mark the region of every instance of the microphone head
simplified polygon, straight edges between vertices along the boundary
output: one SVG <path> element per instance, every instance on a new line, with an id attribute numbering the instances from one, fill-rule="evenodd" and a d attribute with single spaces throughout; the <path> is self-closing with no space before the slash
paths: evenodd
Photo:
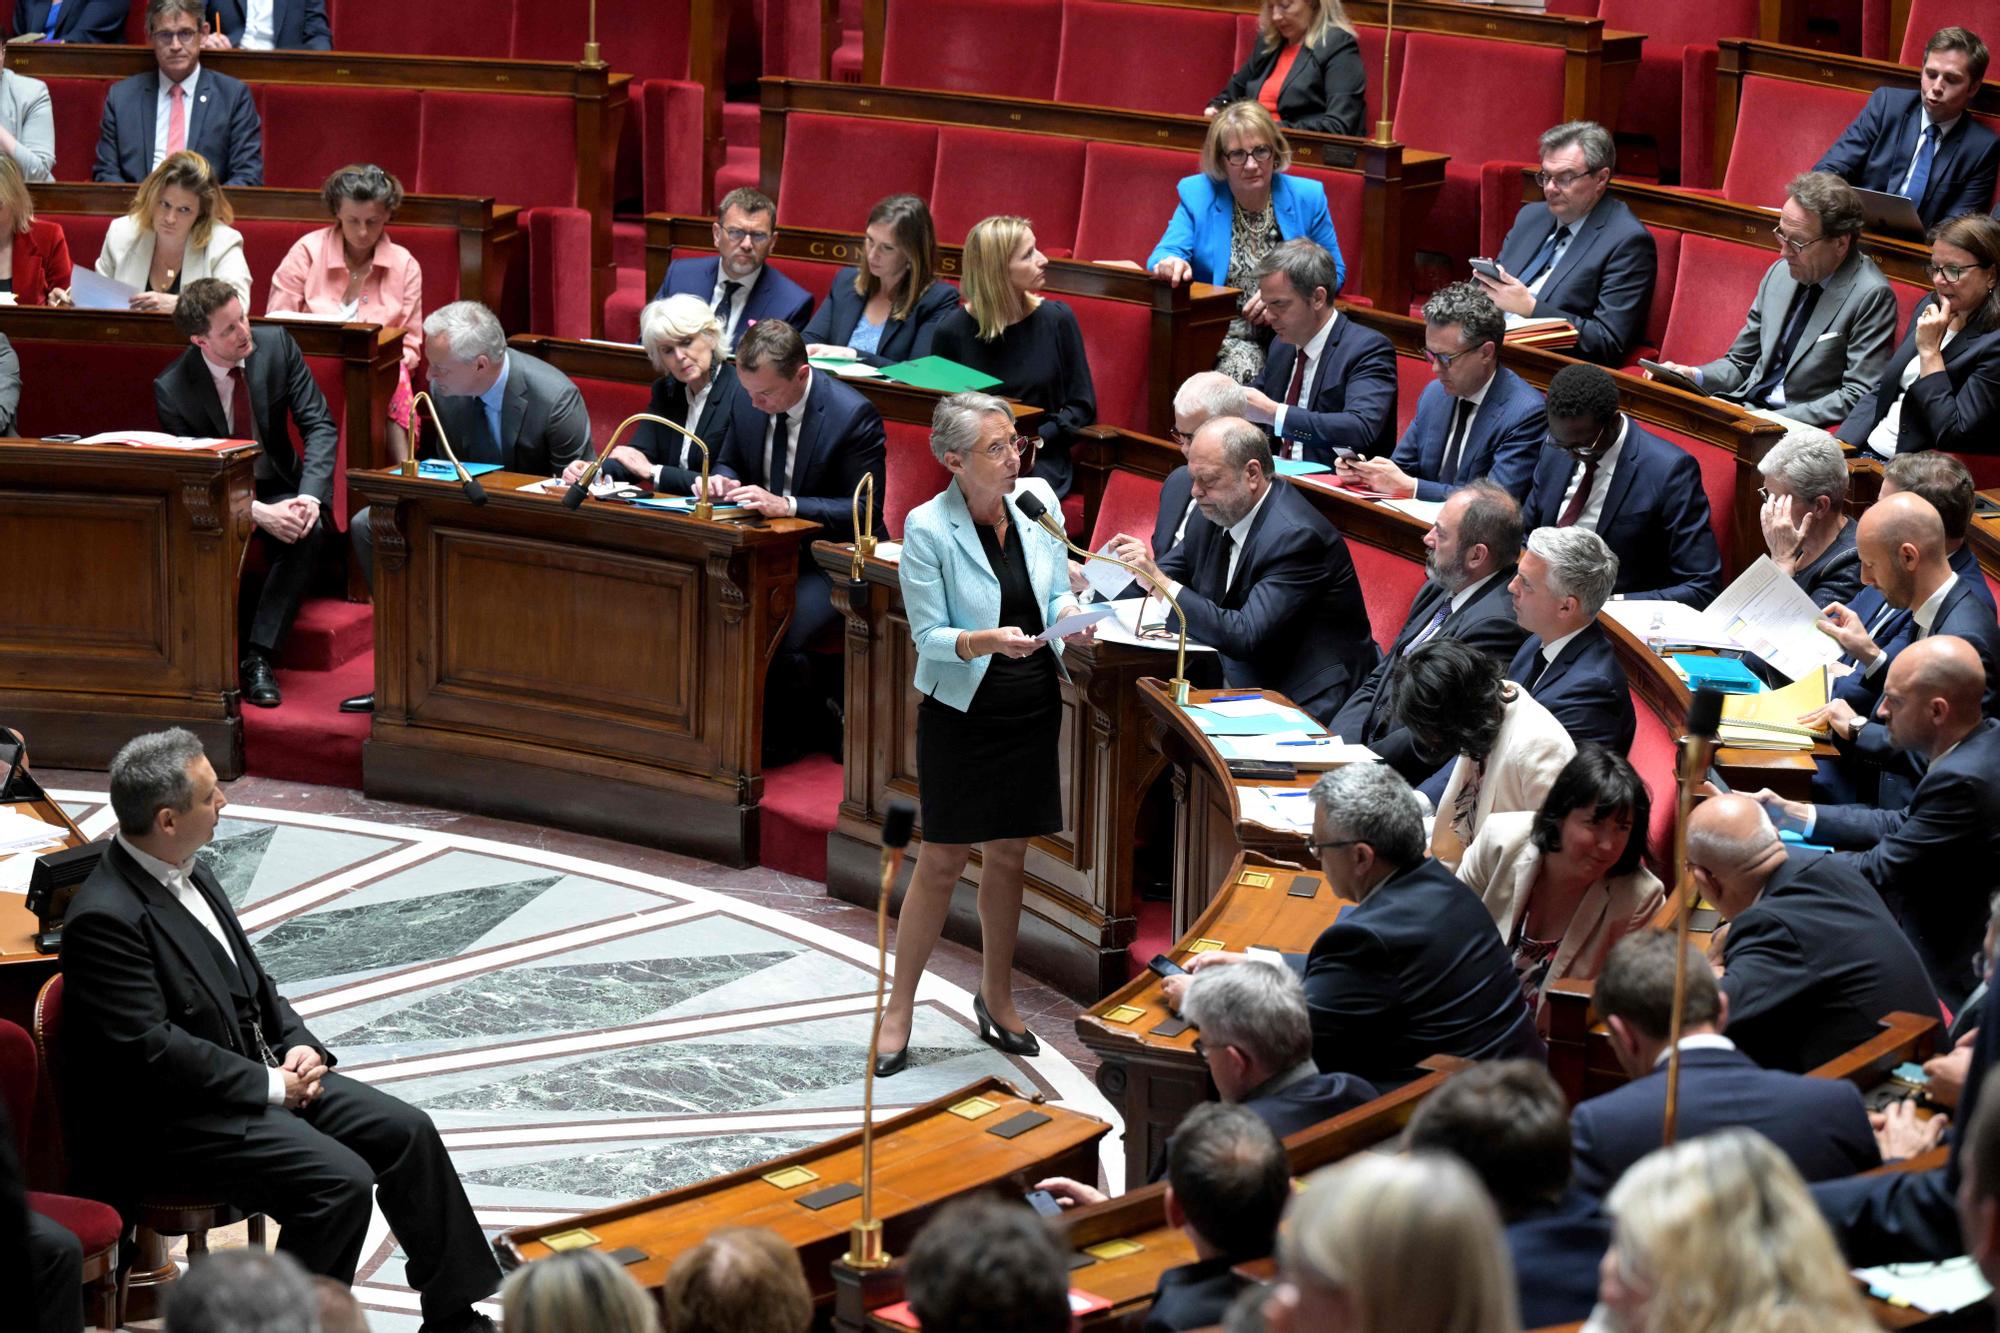
<path id="1" fill-rule="evenodd" d="M 562 503 L 566 509 L 577 510 L 587 496 L 587 489 L 581 482 L 570 484 L 564 495 Z"/>
<path id="2" fill-rule="evenodd" d="M 1690 706 L 1686 722 L 1686 731 L 1689 736 L 1704 738 L 1712 738 L 1716 735 L 1721 718 L 1724 695 L 1722 691 L 1712 688 L 1702 688 L 1696 693 Z"/>
<path id="3" fill-rule="evenodd" d="M 910 802 L 900 799 L 892 799 L 885 814 L 881 836 L 882 845 L 886 848 L 899 849 L 907 846 L 912 836 L 916 810 Z"/>
<path id="4" fill-rule="evenodd" d="M 469 501 L 476 506 L 483 506 L 487 501 L 487 496 L 482 486 L 478 480 L 468 474 L 462 481 L 462 488 Z"/>
<path id="5" fill-rule="evenodd" d="M 1040 522 L 1047 513 L 1046 507 L 1034 492 L 1024 490 L 1013 497 L 1016 507 L 1030 520 Z"/>

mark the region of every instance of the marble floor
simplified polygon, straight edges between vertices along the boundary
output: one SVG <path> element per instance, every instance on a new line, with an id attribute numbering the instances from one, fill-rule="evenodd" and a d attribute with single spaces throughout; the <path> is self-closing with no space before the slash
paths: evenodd
<path id="1" fill-rule="evenodd" d="M 481 1222 L 492 1233 L 669 1189 L 810 1145 L 858 1126 L 873 991 L 874 915 L 828 897 L 823 886 L 766 869 L 734 870 L 656 850 L 522 824 L 370 800 L 356 792 L 246 777 L 225 787 L 230 804 L 205 855 L 238 911 L 267 969 L 348 1072 L 424 1108 L 441 1128 Z M 973 952 L 945 943 L 923 983 L 910 1068 L 878 1088 L 878 1113 L 892 1113 L 993 1073 L 1113 1123 L 1102 1154 L 1106 1184 L 1122 1186 L 1117 1116 L 1093 1086 L 1094 1063 L 1073 1036 L 1076 1003 L 1022 976 L 1017 1003 L 1044 1046 L 1036 1060 L 1005 1058 L 979 1040 L 970 1005 L 979 970 Z M 401 1333 L 417 1325 L 395 1240 L 378 1214 L 355 1286 L 376 1329 Z M 89 834 L 110 829 L 102 773 L 39 772 Z"/>

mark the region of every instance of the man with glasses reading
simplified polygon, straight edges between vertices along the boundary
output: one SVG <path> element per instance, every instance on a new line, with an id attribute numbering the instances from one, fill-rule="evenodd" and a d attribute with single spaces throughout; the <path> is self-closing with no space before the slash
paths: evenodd
<path id="1" fill-rule="evenodd" d="M 775 202 L 755 188 L 741 187 L 729 192 L 719 204 L 717 220 L 712 226 L 716 257 L 690 257 L 673 261 L 653 301 L 679 294 L 690 294 L 710 304 L 723 328 L 724 349 L 731 348 L 752 324 L 769 319 L 782 320 L 796 329 L 804 328 L 813 311 L 814 299 L 803 287 L 766 264 L 776 240 Z"/>
<path id="2" fill-rule="evenodd" d="M 1780 259 L 1765 273 L 1742 329 L 1722 358 L 1697 366 L 1662 361 L 1667 369 L 1685 376 L 1719 398 L 1829 429 L 1842 421 L 1879 378 L 1895 338 L 1898 313 L 1894 292 L 1873 261 L 1859 250 L 1864 214 L 1852 186 L 1829 172 L 1811 172 L 1792 179 L 1774 232 L 1780 243 Z"/>
<path id="3" fill-rule="evenodd" d="M 204 14 L 204 0 L 149 0 L 146 12 L 147 27 L 158 69 L 114 83 L 105 100 L 93 179 L 100 182 L 140 182 L 170 154 L 189 149 L 206 158 L 224 186 L 260 186 L 264 184 L 260 118 L 247 85 L 222 73 L 201 69 L 200 59 Z"/>
<path id="4" fill-rule="evenodd" d="M 1541 168 L 1536 177 L 1545 201 L 1523 205 L 1497 257 L 1499 279 L 1475 273 L 1502 311 L 1519 319 L 1561 318 L 1576 328 L 1579 340 L 1572 354 L 1581 359 L 1614 366 L 1622 363 L 1643 332 L 1656 274 L 1655 241 L 1624 203 L 1608 195 L 1608 185 L 1616 163 L 1612 134 L 1594 122 L 1574 120 L 1549 129 L 1539 138 Z"/>

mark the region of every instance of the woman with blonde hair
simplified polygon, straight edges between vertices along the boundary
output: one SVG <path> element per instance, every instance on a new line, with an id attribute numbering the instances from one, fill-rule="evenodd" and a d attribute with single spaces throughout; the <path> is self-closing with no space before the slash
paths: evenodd
<path id="1" fill-rule="evenodd" d="M 1519 1328 L 1515 1283 L 1497 1211 L 1473 1173 L 1457 1159 L 1438 1154 L 1391 1156 L 1368 1153 L 1314 1174 L 1289 1206 L 1279 1239 L 1280 1278 L 1264 1307 L 1265 1326 L 1274 1333 L 1515 1333 Z"/>
<path id="2" fill-rule="evenodd" d="M 998 214 L 974 225 L 963 246 L 961 283 L 966 304 L 943 318 L 933 340 L 933 353 L 998 379 L 986 392 L 1042 408 L 1038 455 L 1023 470 L 1048 482 L 1058 497 L 1067 495 L 1072 484 L 1071 444 L 1081 430 L 1096 421 L 1097 405 L 1081 332 L 1069 306 L 1040 296 L 1048 266 L 1027 218 Z"/>
<path id="3" fill-rule="evenodd" d="M 70 303 L 68 290 L 73 268 L 65 234 L 57 222 L 35 217 L 32 197 L 19 167 L 11 157 L 0 152 L 0 290 L 11 294 L 14 304 L 63 306 Z"/>
<path id="4" fill-rule="evenodd" d="M 1231 103 L 1249 99 L 1259 102 L 1289 128 L 1355 136 L 1363 133 L 1365 74 L 1356 37 L 1340 0 L 1263 0 L 1259 13 L 1259 39 L 1248 58 L 1204 111 L 1210 117 Z"/>
<path id="5" fill-rule="evenodd" d="M 201 278 L 218 278 L 236 288 L 247 310 L 251 299 L 251 274 L 244 255 L 243 236 L 230 225 L 234 212 L 209 162 L 197 152 L 183 151 L 169 155 L 140 184 L 130 209 L 108 227 L 95 272 L 139 289 L 128 304 L 135 310 L 170 314 L 184 285 Z"/>
<path id="6" fill-rule="evenodd" d="M 623 1267 L 598 1250 L 571 1250 L 526 1265 L 513 1273 L 502 1288 L 502 1327 L 509 1333 L 572 1333 L 586 1329 L 593 1333 L 662 1333 L 654 1299 L 627 1274 Z"/>
<path id="7" fill-rule="evenodd" d="M 1751 1130 L 1731 1129 L 1655 1151 L 1628 1169 L 1605 1200 L 1613 1222 L 1612 1244 L 1600 1266 L 1600 1311 L 1592 1326 L 1632 1333 L 1862 1333 L 1875 1328 L 1836 1244 L 1796 1168 L 1767 1139 Z"/>

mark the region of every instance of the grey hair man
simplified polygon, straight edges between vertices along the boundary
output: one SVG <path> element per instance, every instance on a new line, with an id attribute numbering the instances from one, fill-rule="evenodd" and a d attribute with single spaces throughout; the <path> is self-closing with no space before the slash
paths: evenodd
<path id="1" fill-rule="evenodd" d="M 1840 446 L 1832 437 L 1824 435 L 1790 435 L 1771 448 L 1759 464 L 1765 498 L 1760 510 L 1760 525 L 1769 557 L 1781 572 L 1794 579 L 1819 607 L 1852 601 L 1862 586 L 1856 528 L 1847 515 L 1848 471 Z"/>
<path id="2" fill-rule="evenodd" d="M 1618 557 L 1596 533 L 1582 526 L 1538 528 L 1531 532 L 1510 588 L 1517 621 L 1529 635 L 1509 665 L 1508 678 L 1521 685 L 1564 726 L 1577 746 L 1593 741 L 1622 754 L 1630 749 L 1637 723 L 1626 674 L 1596 617 L 1617 583 Z"/>
<path id="3" fill-rule="evenodd" d="M 318 1298 L 305 1271 L 288 1253 L 246 1248 L 222 1250 L 189 1269 L 168 1291 L 163 1323 L 166 1333 L 319 1333 Z"/>

